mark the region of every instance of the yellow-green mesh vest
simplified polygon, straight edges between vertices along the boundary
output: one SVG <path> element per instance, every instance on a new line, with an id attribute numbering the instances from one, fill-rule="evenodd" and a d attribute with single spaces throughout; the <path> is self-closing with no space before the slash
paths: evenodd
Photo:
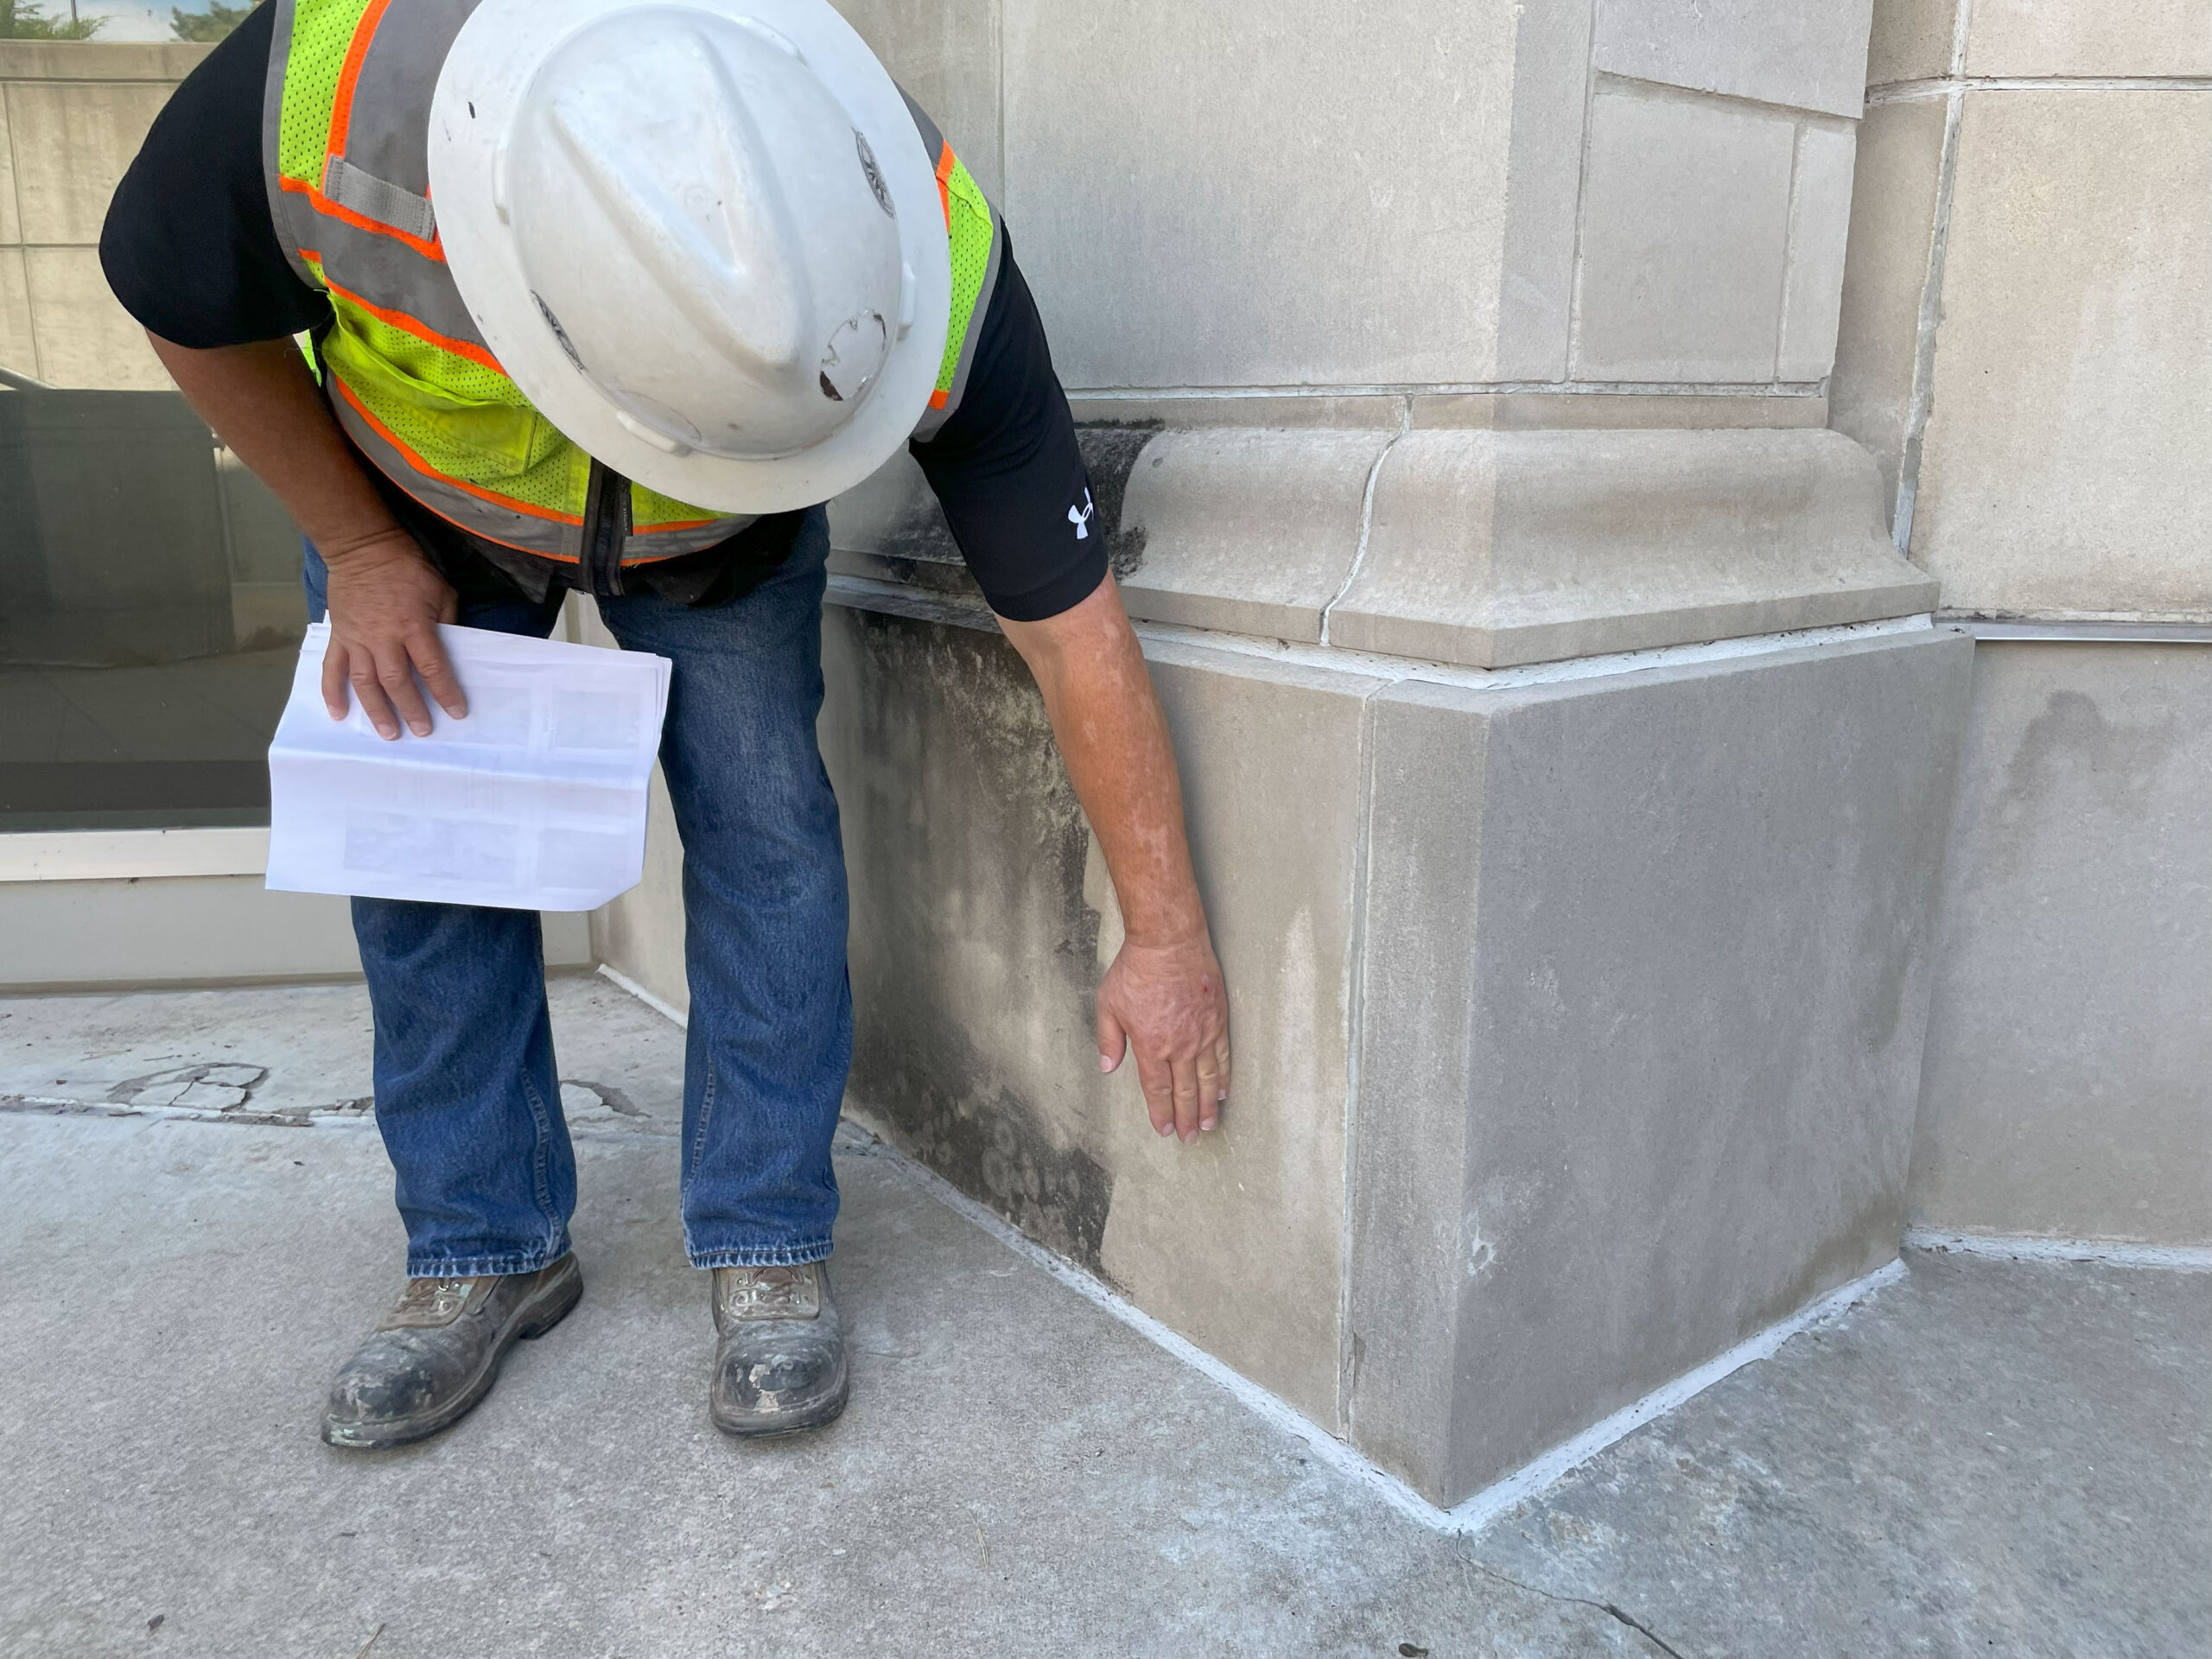
<path id="1" fill-rule="evenodd" d="M 339 422 L 373 463 L 424 505 L 472 532 L 532 554 L 572 562 L 581 556 L 591 460 L 531 405 L 486 347 L 446 266 L 427 186 L 429 106 L 446 54 L 477 0 L 273 0 L 277 10 L 264 110 L 264 165 L 280 243 L 303 279 L 328 296 L 334 321 L 318 340 L 326 389 Z M 953 305 L 937 387 L 914 435 L 929 438 L 959 404 L 1000 261 L 1001 236 L 995 210 L 925 114 L 907 100 L 938 185 L 950 237 Z M 677 556 L 724 540 L 749 520 L 681 503 L 632 481 L 622 559 L 626 565 Z"/>

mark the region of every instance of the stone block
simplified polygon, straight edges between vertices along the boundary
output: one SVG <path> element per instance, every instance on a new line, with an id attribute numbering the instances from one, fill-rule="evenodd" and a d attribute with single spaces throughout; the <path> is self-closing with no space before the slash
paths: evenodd
<path id="1" fill-rule="evenodd" d="M 106 285 L 95 247 L 32 247 L 22 250 L 41 378 L 62 387 L 142 391 L 172 391 L 174 386 L 147 342 L 143 329 L 123 308 Z"/>
<path id="2" fill-rule="evenodd" d="M 176 83 L 183 79 L 213 50 L 213 45 L 180 42 L 75 42 L 0 40 L 0 83 L 41 80 L 89 83 L 143 81 Z"/>
<path id="3" fill-rule="evenodd" d="M 902 445 L 874 474 L 828 503 L 832 547 L 841 552 L 858 553 L 899 568 L 918 563 L 943 565 L 958 564 L 961 556 L 941 508 L 918 462 Z"/>
<path id="4" fill-rule="evenodd" d="M 993 200 L 1001 200 L 1004 176 L 1000 138 L 999 68 L 1001 58 L 1001 0 L 938 0 L 919 6 L 908 0 L 834 0 L 835 4 L 906 90 L 928 112 L 972 174 Z"/>
<path id="5" fill-rule="evenodd" d="M 1593 102 L 1585 191 L 1573 372 L 1578 379 L 1639 381 L 1763 382 L 1772 378 L 1789 228 L 1794 123 L 1780 113 L 1669 96 L 1649 97 L 1615 86 L 1601 89 Z"/>
<path id="6" fill-rule="evenodd" d="M 1896 1254 L 1902 1226 L 1927 995 L 1932 910 L 1971 651 L 1964 639 L 1935 632 L 1504 692 L 1405 683 L 1376 697 L 1351 1195 L 1350 1438 L 1436 1503 L 1449 1504 Z"/>
<path id="7" fill-rule="evenodd" d="M 354 976 L 360 969 L 346 898 L 268 891 L 259 874 L 161 879 L 0 882 L 0 985 L 15 993 L 48 988 Z"/>
<path id="8" fill-rule="evenodd" d="M 1084 6 L 1008 0 L 1004 15 L 1005 202 L 1020 258 L 1037 295 L 1063 380 L 1073 389 L 1454 383 L 1490 379 L 1495 355 L 1516 21 L 1507 6 L 1354 8 L 1320 0 L 1289 0 L 1260 21 L 1239 9 L 1152 0 L 1106 0 Z"/>
<path id="9" fill-rule="evenodd" d="M 1827 425 L 1827 398 L 1792 389 L 1753 394 L 1682 392 L 1532 391 L 1415 394 L 1407 398 L 1409 427 L 1415 429 L 1573 430 L 1627 429 L 1682 429 L 1819 428 Z"/>
<path id="10" fill-rule="evenodd" d="M 1967 47 L 1966 72 L 1973 76 L 2169 77 L 2212 75 L 2212 6 L 2204 0 L 2100 0 L 2096 4 L 2053 3 L 2051 0 L 1974 0 Z"/>
<path id="11" fill-rule="evenodd" d="M 1935 587 L 1898 557 L 1884 532 L 1874 468 L 1866 452 L 1839 435 L 1823 431 L 1414 432 L 1398 439 L 1376 478 L 1365 555 L 1357 575 L 1330 613 L 1329 639 L 1339 646 L 1491 668 L 1914 613 L 1933 607 Z"/>
<path id="12" fill-rule="evenodd" d="M 0 365 L 32 378 L 39 378 L 38 360 L 29 295 L 22 249 L 0 245 Z"/>
<path id="13" fill-rule="evenodd" d="M 9 123 L 4 87 L 0 86 L 0 245 L 19 244 L 23 238 L 16 204 L 11 130 Z"/>
<path id="14" fill-rule="evenodd" d="M 994 632 L 831 607 L 825 626 L 824 750 L 841 802 L 852 892 L 851 959 L 858 1033 L 849 1109 L 1053 1249 L 1105 1277 L 1137 1304 L 1325 1424 L 1335 1425 L 1350 976 L 1364 703 L 1374 681 L 1208 651 L 1154 645 L 1152 670 L 1181 760 L 1192 848 L 1232 999 L 1234 1092 L 1221 1129 L 1190 1149 L 1160 1141 L 1149 1129 L 1131 1070 L 1102 1077 L 1096 1062 L 1090 997 L 1119 931 L 1109 885 L 1056 753 L 1040 702 L 1018 656 Z"/>
<path id="15" fill-rule="evenodd" d="M 1584 120 L 1591 75 L 1592 8 L 1578 0 L 1529 0 L 1514 8 L 1517 21 L 1495 378 L 1557 382 L 1567 378 L 1572 337 L 1578 218 L 1584 159 Z"/>
<path id="16" fill-rule="evenodd" d="M 1866 77 L 1869 87 L 1942 77 L 1949 72 L 1954 48 L 1957 8 L 1962 0 L 1873 0 Z"/>
<path id="17" fill-rule="evenodd" d="M 1928 279 L 1946 118 L 1942 101 L 1927 99 L 1871 106 L 1859 132 L 1834 365 L 1829 388 L 1830 422 L 1872 453 L 1881 474 L 1885 515 L 1892 516 L 1910 419 L 1923 294 Z"/>
<path id="18" fill-rule="evenodd" d="M 1320 641 L 1324 613 L 1343 588 L 1357 556 L 1368 480 L 1390 439 L 1374 432 L 1301 432 L 1226 429 L 1164 433 L 1147 443 L 1129 475 L 1121 517 L 1121 535 L 1129 551 L 1122 583 L 1126 605 L 1137 618 L 1305 642 Z"/>
<path id="19" fill-rule="evenodd" d="M 1853 118 L 1859 114 L 1867 64 L 1871 0 L 1598 0 L 1592 57 L 1599 70 L 1692 89 Z"/>
<path id="20" fill-rule="evenodd" d="M 1783 296 L 1776 378 L 1786 381 L 1815 381 L 1827 376 L 1834 365 L 1851 211 L 1855 135 L 1848 130 L 1808 126 L 1799 130 L 1789 218 L 1789 261 Z"/>
<path id="21" fill-rule="evenodd" d="M 167 84 L 137 81 L 92 82 L 18 81 L 8 87 L 7 102 L 22 238 L 29 244 L 96 245 L 111 194 L 172 89 Z"/>
<path id="22" fill-rule="evenodd" d="M 1940 1230 L 2202 1247 L 2212 1243 L 2212 876 L 2205 826 L 2212 790 L 2212 646 L 1982 642 L 1978 646 L 1942 908 L 1911 1190 L 1915 1221 Z"/>
<path id="23" fill-rule="evenodd" d="M 1912 536 L 1914 557 L 1942 580 L 1949 607 L 1979 613 L 2212 620 L 2212 219 L 2198 209 L 2212 196 L 2212 89 L 2196 91 L 1998 91 L 1969 92 L 1962 118 L 1943 281 L 1944 304 Z"/>
<path id="24" fill-rule="evenodd" d="M 1070 404 L 1077 423 L 1155 425 L 1178 429 L 1218 427 L 1395 430 L 1403 424 L 1408 397 L 1395 391 L 1354 391 L 1301 393 L 1210 395 L 1187 392 L 1163 395 L 1123 392 L 1071 394 Z"/>

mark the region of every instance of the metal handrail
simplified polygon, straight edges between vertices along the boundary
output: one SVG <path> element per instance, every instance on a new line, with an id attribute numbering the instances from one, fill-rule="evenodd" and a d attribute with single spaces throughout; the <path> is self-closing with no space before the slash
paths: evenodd
<path id="1" fill-rule="evenodd" d="M 55 389 L 48 384 L 0 366 L 0 385 L 18 391 L 50 391 Z"/>

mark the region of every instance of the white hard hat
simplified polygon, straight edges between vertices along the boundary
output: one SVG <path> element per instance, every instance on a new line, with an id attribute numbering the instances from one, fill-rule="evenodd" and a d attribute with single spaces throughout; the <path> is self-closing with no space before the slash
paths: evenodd
<path id="1" fill-rule="evenodd" d="M 456 37 L 440 76 L 429 118 L 429 174 L 440 238 L 461 295 L 505 374 L 563 434 L 614 469 L 677 499 L 724 512 L 761 513 L 810 505 L 861 481 L 898 449 L 925 411 L 942 360 L 951 294 L 946 226 L 936 181 L 902 94 L 864 43 L 825 0 L 690 0 L 652 5 L 610 0 L 484 0 Z"/>

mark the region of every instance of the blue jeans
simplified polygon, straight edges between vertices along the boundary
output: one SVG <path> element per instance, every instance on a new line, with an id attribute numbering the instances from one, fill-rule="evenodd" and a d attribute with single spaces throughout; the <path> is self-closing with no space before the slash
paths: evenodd
<path id="1" fill-rule="evenodd" d="M 852 1052 L 852 1013 L 845 955 L 848 905 L 837 807 L 816 741 L 827 519 L 818 508 L 807 519 L 790 557 L 760 584 L 725 604 L 690 607 L 647 593 L 599 601 L 601 617 L 622 646 L 662 653 L 674 664 L 660 758 L 683 843 L 689 1016 L 682 1149 L 683 1216 L 687 1254 L 696 1267 L 805 1263 L 827 1257 L 839 1198 L 830 1153 Z M 531 1272 L 566 1253 L 576 1189 L 575 1162 L 562 1111 L 545 992 L 539 916 L 531 912 L 355 898 L 352 915 L 373 1007 L 375 1116 L 395 1171 L 411 1277 Z M 537 603 L 514 592 L 462 599 L 461 626 L 544 638 L 558 618 L 563 591 Z M 323 617 L 327 570 L 310 546 L 304 569 L 311 616 Z"/>

